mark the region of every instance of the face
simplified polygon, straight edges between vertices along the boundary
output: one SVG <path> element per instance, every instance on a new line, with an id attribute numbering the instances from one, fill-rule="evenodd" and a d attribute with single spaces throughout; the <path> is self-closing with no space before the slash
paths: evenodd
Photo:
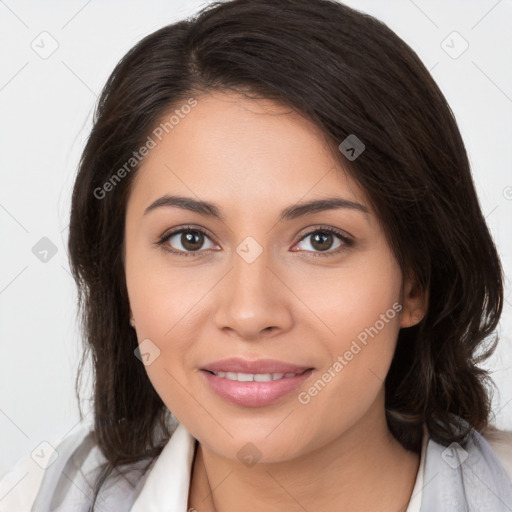
<path id="1" fill-rule="evenodd" d="M 329 444 L 372 415 L 384 416 L 383 382 L 390 365 L 400 327 L 408 325 L 414 312 L 410 291 L 364 192 L 336 161 L 319 129 L 301 116 L 273 102 L 217 92 L 198 97 L 198 104 L 171 129 L 144 159 L 133 183 L 127 206 L 124 257 L 130 306 L 149 379 L 167 407 L 203 445 L 220 455 L 235 460 L 248 441 L 257 447 L 263 463 L 290 460 Z M 336 206 L 305 208 L 301 205 L 336 198 Z M 172 195 L 188 198 L 188 206 L 169 200 Z M 207 202 L 214 207 L 191 208 L 194 201 Z M 233 367 L 222 361 L 237 357 Z"/>

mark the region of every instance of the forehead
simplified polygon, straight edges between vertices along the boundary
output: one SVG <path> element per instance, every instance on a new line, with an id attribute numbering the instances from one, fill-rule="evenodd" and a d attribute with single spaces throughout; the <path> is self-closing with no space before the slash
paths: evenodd
<path id="1" fill-rule="evenodd" d="M 132 186 L 132 194 L 134 200 L 146 203 L 165 193 L 180 192 L 225 203 L 267 205 L 286 202 L 317 198 L 337 193 L 348 199 L 366 202 L 364 192 L 335 158 L 324 134 L 319 127 L 288 107 L 270 100 L 249 98 L 233 93 L 210 92 L 196 98 L 198 103 L 172 127 L 162 133 L 161 140 L 155 139 L 156 145 L 144 158 Z M 165 115 L 164 122 L 171 116 Z"/>

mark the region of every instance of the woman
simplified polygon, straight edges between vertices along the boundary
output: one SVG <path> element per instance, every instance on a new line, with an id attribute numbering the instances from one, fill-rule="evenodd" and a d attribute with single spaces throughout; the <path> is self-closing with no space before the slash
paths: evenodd
<path id="1" fill-rule="evenodd" d="M 331 0 L 235 0 L 209 6 L 193 19 L 167 26 L 143 39 L 121 60 L 106 84 L 98 104 L 94 126 L 83 153 L 73 192 L 69 244 L 71 265 L 80 293 L 85 339 L 94 364 L 94 425 L 62 440 L 53 461 L 24 496 L 32 510 L 230 511 L 373 510 L 385 511 L 512 510 L 512 439 L 490 425 L 489 377 L 478 365 L 494 351 L 503 297 L 501 264 L 477 200 L 464 145 L 446 100 L 415 53 L 383 23 Z"/>

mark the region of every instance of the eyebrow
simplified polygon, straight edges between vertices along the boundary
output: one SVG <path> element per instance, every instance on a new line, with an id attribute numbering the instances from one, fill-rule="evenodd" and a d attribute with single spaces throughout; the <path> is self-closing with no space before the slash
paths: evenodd
<path id="1" fill-rule="evenodd" d="M 369 211 L 365 205 L 345 199 L 341 197 L 331 197 L 297 204 L 286 208 L 280 213 L 279 221 L 287 221 L 311 214 L 329 210 L 344 208 L 359 211 L 367 215 Z M 197 213 L 204 216 L 215 218 L 222 221 L 226 221 L 226 217 L 221 212 L 218 206 L 212 203 L 183 196 L 169 195 L 164 195 L 151 203 L 145 210 L 144 215 L 159 208 L 166 207 L 176 207 Z"/>

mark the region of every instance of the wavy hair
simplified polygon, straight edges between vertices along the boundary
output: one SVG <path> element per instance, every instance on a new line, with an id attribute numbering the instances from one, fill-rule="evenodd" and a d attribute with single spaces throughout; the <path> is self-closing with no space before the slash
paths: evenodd
<path id="1" fill-rule="evenodd" d="M 94 380 L 94 437 L 106 459 L 95 483 L 92 511 L 102 485 L 113 471 L 143 460 L 154 461 L 171 435 L 168 410 L 153 387 L 140 360 L 134 356 L 138 338 L 129 323 L 129 306 L 122 253 L 127 200 L 138 164 L 106 193 L 105 183 L 140 149 L 161 119 L 188 100 L 210 90 L 229 91 L 276 101 L 293 109 L 320 127 L 340 163 L 366 191 L 404 275 L 413 278 L 418 289 L 429 293 L 428 313 L 418 325 L 400 330 L 395 353 L 385 384 L 386 417 L 391 433 L 407 448 L 418 452 L 423 422 L 434 440 L 443 444 L 463 442 L 471 427 L 482 432 L 490 423 L 493 380 L 479 364 L 492 354 L 498 341 L 495 331 L 502 310 L 503 286 L 500 260 L 479 205 L 463 140 L 447 101 L 416 53 L 382 22 L 333 0 L 235 0 L 212 3 L 194 16 L 162 28 L 142 39 L 121 59 L 106 82 L 95 109 L 93 127 L 82 154 L 73 192 L 68 246 L 72 272 L 79 291 L 79 307 L 84 346 L 76 383 L 78 404 L 84 364 L 91 355 Z M 355 134 L 367 147 L 357 159 L 349 162 L 337 147 L 349 134 Z"/>

